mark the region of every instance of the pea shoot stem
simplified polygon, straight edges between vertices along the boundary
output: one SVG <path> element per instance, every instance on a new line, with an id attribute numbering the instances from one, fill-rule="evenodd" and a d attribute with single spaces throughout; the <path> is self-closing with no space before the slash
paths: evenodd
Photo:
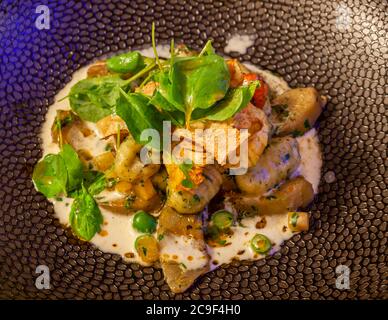
<path id="1" fill-rule="evenodd" d="M 155 61 L 151 63 L 147 66 L 147 67 L 143 69 L 124 82 L 124 86 L 130 84 L 130 83 L 144 75 L 153 69 L 156 65 Z"/>
<path id="2" fill-rule="evenodd" d="M 62 129 L 61 123 L 59 119 L 57 117 L 56 121 L 57 123 L 57 128 L 58 132 L 59 144 L 61 150 L 63 145 Z"/>
<path id="3" fill-rule="evenodd" d="M 174 41 L 173 37 L 171 40 L 170 49 L 170 65 L 173 65 L 175 52 Z"/>
<path id="4" fill-rule="evenodd" d="M 151 34 L 152 41 L 152 45 L 156 61 L 158 65 L 160 70 L 162 71 L 162 67 L 159 59 L 156 47 L 155 34 L 155 24 L 153 21 L 152 25 Z"/>

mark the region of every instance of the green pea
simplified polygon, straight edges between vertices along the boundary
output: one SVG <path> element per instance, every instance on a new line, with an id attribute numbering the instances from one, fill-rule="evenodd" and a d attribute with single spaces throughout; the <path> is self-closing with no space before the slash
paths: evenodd
<path id="1" fill-rule="evenodd" d="M 157 224 L 157 222 L 155 218 L 151 215 L 144 211 L 138 211 L 134 216 L 132 226 L 133 224 L 134 229 L 138 230 L 140 232 L 147 233 L 151 233 L 155 232 Z"/>
<path id="2" fill-rule="evenodd" d="M 234 218 L 233 214 L 225 210 L 221 210 L 216 212 L 211 216 L 211 220 L 215 226 L 221 230 L 225 230 L 231 227 L 233 223 Z"/>
<path id="3" fill-rule="evenodd" d="M 251 244 L 251 248 L 257 253 L 264 254 L 268 252 L 271 249 L 272 245 L 269 239 L 265 236 L 261 234 L 256 234 L 252 239 L 250 243 Z"/>
<path id="4" fill-rule="evenodd" d="M 107 62 L 107 66 L 110 71 L 121 73 L 136 72 L 143 68 L 144 67 L 144 63 L 143 58 L 139 52 L 135 51 L 126 53 L 114 56 L 108 59 Z"/>

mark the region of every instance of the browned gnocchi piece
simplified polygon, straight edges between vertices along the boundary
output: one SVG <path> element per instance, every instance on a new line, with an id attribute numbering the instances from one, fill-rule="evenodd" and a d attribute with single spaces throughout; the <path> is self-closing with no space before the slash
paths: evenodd
<path id="1" fill-rule="evenodd" d="M 275 135 L 282 136 L 293 134 L 295 136 L 302 134 L 314 126 L 315 123 L 321 113 L 326 102 L 326 98 L 321 96 L 315 88 L 310 87 L 308 88 L 298 88 L 289 90 L 277 97 L 272 102 L 272 110 L 270 118 L 275 130 Z"/>

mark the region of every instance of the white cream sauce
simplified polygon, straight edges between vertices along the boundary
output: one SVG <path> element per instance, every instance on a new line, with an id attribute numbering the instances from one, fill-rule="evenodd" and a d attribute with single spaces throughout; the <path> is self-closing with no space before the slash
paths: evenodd
<path id="1" fill-rule="evenodd" d="M 240 226 L 231 227 L 233 235 L 227 239 L 226 245 L 221 247 L 212 247 L 208 246 L 208 250 L 211 257 L 211 270 L 219 266 L 219 265 L 229 263 L 233 260 L 257 260 L 266 256 L 264 255 L 255 253 L 251 247 L 250 244 L 251 239 L 258 233 L 266 236 L 272 241 L 272 248 L 269 253 L 269 256 L 279 250 L 281 244 L 294 234 L 287 228 L 287 215 L 274 215 L 265 217 L 266 225 L 262 228 L 257 228 L 256 224 L 262 221 L 263 217 L 259 216 L 241 219 Z"/>
<path id="2" fill-rule="evenodd" d="M 303 176 L 306 180 L 312 184 L 315 194 L 319 193 L 318 192 L 318 188 L 321 177 L 322 159 L 321 151 L 318 138 L 317 132 L 315 127 L 307 132 L 302 136 L 297 138 L 298 145 L 301 158 L 301 163 L 299 167 L 294 174 L 295 177 L 299 175 Z"/>
<path id="3" fill-rule="evenodd" d="M 225 53 L 237 52 L 237 53 L 241 54 L 245 54 L 248 48 L 252 46 L 254 44 L 255 40 L 255 36 L 251 35 L 243 35 L 235 34 L 227 40 L 227 44 L 224 49 Z"/>
<path id="4" fill-rule="evenodd" d="M 166 234 L 163 238 L 159 243 L 160 251 L 160 260 L 169 261 L 175 261 L 181 263 L 186 269 L 191 270 L 199 269 L 205 267 L 207 263 L 207 256 L 205 252 L 198 247 L 197 243 L 194 239 L 187 237 L 183 236 L 179 236 L 171 234 Z"/>
<path id="5" fill-rule="evenodd" d="M 94 236 L 90 242 L 95 245 L 103 251 L 121 255 L 126 261 L 134 261 L 145 265 L 139 257 L 134 246 L 135 240 L 141 234 L 132 227 L 133 215 L 129 214 L 113 213 L 101 207 L 100 208 L 104 221 L 100 232 Z M 54 199 L 50 199 L 54 206 L 55 213 L 61 223 L 67 227 L 69 227 L 69 215 L 71 206 L 73 199 L 64 197 L 62 201 L 58 201 Z"/>
<path id="6" fill-rule="evenodd" d="M 257 222 L 261 221 L 262 217 L 245 218 L 240 223 L 245 227 L 239 226 L 233 227 L 233 234 L 229 240 L 230 244 L 224 247 L 213 248 L 207 247 L 210 258 L 212 270 L 224 263 L 230 263 L 233 259 L 246 260 L 255 260 L 265 257 L 254 253 L 250 246 L 250 241 L 256 233 L 265 234 L 274 244 L 270 254 L 278 250 L 283 241 L 291 237 L 292 233 L 287 229 L 287 215 L 282 216 L 267 216 L 265 226 L 259 230 L 256 226 Z M 132 227 L 133 214 L 126 214 L 114 213 L 104 208 L 100 208 L 104 219 L 101 232 L 94 236 L 91 242 L 103 251 L 121 255 L 125 260 L 145 264 L 139 257 L 134 247 L 135 239 L 141 234 Z M 161 252 L 161 258 L 165 254 L 171 257 L 174 256 L 174 261 L 184 264 L 187 269 L 197 269 L 202 267 L 207 263 L 202 250 L 198 249 L 192 239 L 169 235 L 160 242 Z M 295 175 L 303 175 L 314 187 L 314 191 L 317 192 L 319 182 L 322 163 L 318 139 L 314 128 L 298 139 L 302 162 Z M 84 67 L 74 73 L 73 78 L 57 95 L 54 103 L 48 110 L 41 134 L 43 155 L 59 152 L 58 144 L 52 143 L 51 132 L 51 126 L 54 121 L 57 110 L 70 110 L 68 99 L 60 100 L 67 96 L 72 86 L 80 80 L 86 78 L 88 67 Z M 248 64 L 245 65 L 250 69 L 260 74 L 277 96 L 290 88 L 285 81 L 272 73 Z M 53 203 L 56 215 L 62 224 L 69 227 L 69 216 L 71 205 L 73 200 L 69 198 L 62 198 L 62 201 L 48 199 Z M 93 123 L 88 123 L 89 128 L 94 131 L 95 135 L 87 143 L 88 149 L 93 148 L 93 155 L 104 153 L 106 144 L 102 145 L 98 135 L 98 131 Z M 241 41 L 248 45 L 247 39 L 240 37 L 229 40 L 228 50 L 239 51 L 242 46 Z M 120 199 L 121 195 L 113 192 L 102 192 L 99 196 L 109 200 Z M 169 46 L 158 46 L 159 56 L 169 56 Z M 139 51 L 143 54 L 152 57 L 153 53 L 152 47 Z"/>

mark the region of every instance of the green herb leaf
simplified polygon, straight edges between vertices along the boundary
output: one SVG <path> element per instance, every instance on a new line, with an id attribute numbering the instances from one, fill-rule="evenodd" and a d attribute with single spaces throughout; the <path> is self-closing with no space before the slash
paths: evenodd
<path id="1" fill-rule="evenodd" d="M 151 102 L 154 103 L 162 109 L 166 111 L 172 111 L 176 110 L 180 111 L 184 113 L 185 111 L 184 103 L 182 95 L 181 90 L 180 84 L 173 85 L 170 77 L 171 69 L 155 73 L 154 80 L 160 84 Z M 186 59 L 184 58 L 178 58 L 181 59 Z"/>
<path id="2" fill-rule="evenodd" d="M 74 190 L 79 188 L 82 182 L 83 178 L 83 165 L 78 156 L 78 155 L 71 145 L 65 144 L 62 149 L 59 155 L 61 156 L 65 164 L 67 172 L 68 179 L 67 180 L 67 191 L 70 192 Z"/>
<path id="3" fill-rule="evenodd" d="M 196 109 L 206 109 L 210 107 L 216 102 L 223 98 L 228 90 L 230 77 L 228 68 L 224 59 L 218 55 L 213 54 L 205 56 L 188 58 L 182 58 L 174 63 L 171 69 L 171 76 L 172 84 L 181 92 L 186 116 L 186 124 L 190 122 L 192 112 Z"/>
<path id="4" fill-rule="evenodd" d="M 181 126 L 183 126 L 185 121 L 185 117 L 184 113 L 180 111 L 175 109 L 175 108 L 167 99 L 162 96 L 160 92 L 156 92 L 155 94 L 150 101 L 150 103 L 156 107 L 160 110 L 161 110 L 166 119 L 171 121 L 174 125 Z"/>
<path id="5" fill-rule="evenodd" d="M 211 109 L 200 109 L 196 110 L 197 112 L 194 111 L 193 115 L 193 119 L 205 118 L 209 120 L 218 121 L 223 121 L 230 118 L 247 106 L 249 102 L 252 98 L 256 89 L 260 85 L 260 81 L 254 81 L 248 85 L 229 90 L 227 94 L 224 99 L 215 104 Z"/>
<path id="6" fill-rule="evenodd" d="M 107 186 L 107 181 L 105 177 L 102 173 L 99 173 L 99 175 L 97 175 L 95 179 L 87 188 L 89 193 L 93 196 L 98 194 L 104 190 Z"/>
<path id="7" fill-rule="evenodd" d="M 141 133 L 146 129 L 155 129 L 158 131 L 162 131 L 163 115 L 151 104 L 149 104 L 149 98 L 139 93 L 134 93 L 126 94 L 124 91 L 120 90 L 121 93 L 117 101 L 116 110 L 116 114 L 120 116 L 125 122 L 129 130 L 137 143 L 142 144 L 146 144 L 148 141 L 141 140 Z M 152 146 L 158 148 L 161 146 Z"/>
<path id="8" fill-rule="evenodd" d="M 44 159 L 37 163 L 34 169 L 32 178 L 34 183 L 37 190 L 43 194 L 48 198 L 54 197 L 62 193 L 66 193 L 66 189 L 68 177 L 66 168 L 65 163 L 60 155 L 48 154 L 50 155 L 45 156 Z"/>
<path id="9" fill-rule="evenodd" d="M 75 199 L 72 205 L 70 213 L 70 222 L 73 232 L 82 239 L 88 241 L 92 239 L 95 234 L 101 230 L 101 225 L 103 222 L 103 218 L 99 208 L 97 204 L 92 196 L 87 190 L 83 185 L 80 193 Z"/>
<path id="10" fill-rule="evenodd" d="M 70 105 L 74 112 L 83 120 L 94 122 L 96 122 L 102 118 L 109 115 L 113 112 L 116 101 L 120 94 L 119 89 L 127 83 L 118 76 L 106 76 L 87 79 L 82 80 L 77 83 L 71 88 L 69 96 Z"/>
<path id="11" fill-rule="evenodd" d="M 207 55 L 195 57 L 175 57 L 169 71 L 160 72 L 155 78 L 159 85 L 158 92 L 176 109 L 185 113 L 186 125 L 190 122 L 192 113 L 195 109 L 207 109 L 223 98 L 228 90 L 230 77 L 229 71 L 225 61 L 222 57 L 215 54 L 208 47 L 206 50 Z"/>
<path id="12" fill-rule="evenodd" d="M 198 56 L 200 56 L 198 57 L 202 56 L 206 54 L 208 55 L 212 54 L 216 54 L 215 53 L 214 49 L 212 45 L 212 41 L 210 40 L 208 40 L 201 52 L 200 52 Z"/>
<path id="13" fill-rule="evenodd" d="M 136 51 L 132 51 L 134 52 L 129 52 L 118 55 L 112 57 L 107 60 L 107 68 L 111 71 L 119 73 L 129 73 L 129 72 L 133 73 L 137 72 L 142 69 L 145 65 L 142 57 L 140 53 Z"/>

